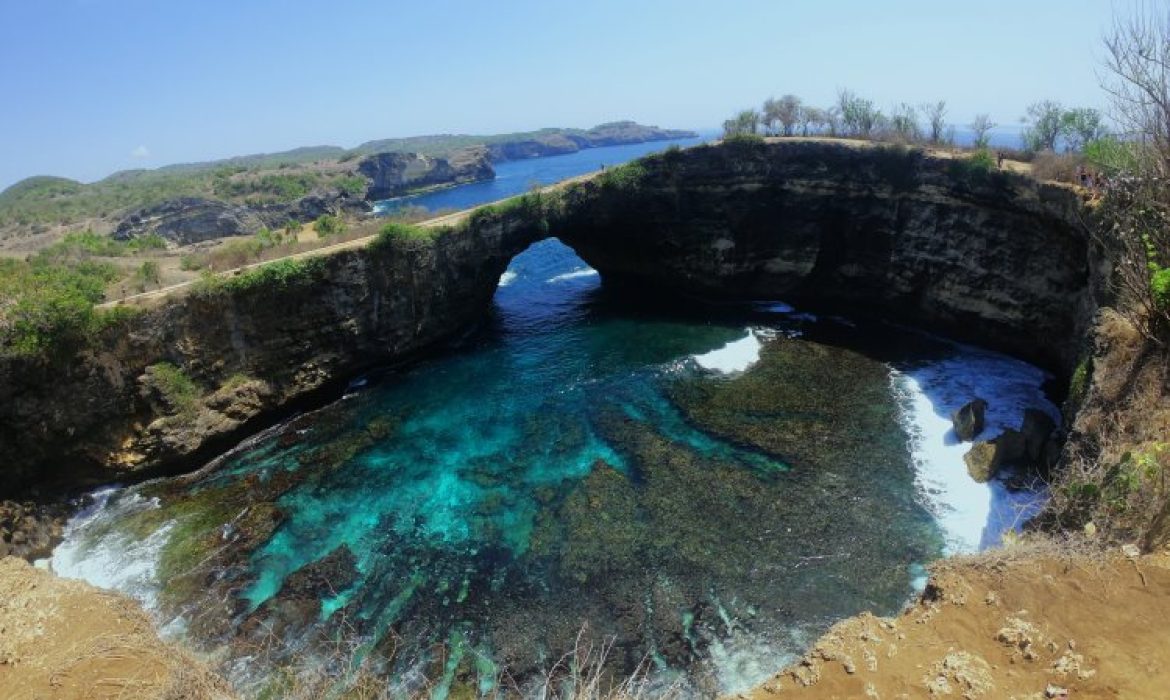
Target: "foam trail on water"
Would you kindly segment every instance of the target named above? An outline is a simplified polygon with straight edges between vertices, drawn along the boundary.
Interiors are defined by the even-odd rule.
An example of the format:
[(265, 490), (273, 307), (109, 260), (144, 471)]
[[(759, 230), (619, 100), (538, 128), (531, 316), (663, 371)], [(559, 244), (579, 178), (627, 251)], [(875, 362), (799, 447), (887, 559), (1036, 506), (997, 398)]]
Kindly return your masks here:
[(1059, 411), (1043, 394), (1042, 385), (1048, 376), (1040, 369), (1008, 356), (958, 345), (956, 356), (892, 372), (891, 380), (902, 407), (920, 492), (945, 534), (947, 553), (972, 552), (999, 544), (1004, 531), (1018, 527), (1035, 514), (1043, 504), (1045, 494), (1026, 491), (1010, 492), (1000, 480), (980, 485), (967, 472), (963, 457), (972, 444), (959, 442), (952, 429), (950, 414), (975, 397), (987, 399), (986, 427), (976, 440), (990, 440), (1009, 428), (1019, 429), (1025, 408), (1041, 409), (1059, 422)]
[(55, 549), (49, 561), (50, 568), (61, 577), (83, 580), (98, 587), (120, 591), (140, 601), (147, 610), (153, 612), (158, 610), (158, 585), (156, 573), (160, 551), (167, 542), (173, 523), (168, 522), (145, 538), (140, 540), (110, 527), (130, 513), (159, 507), (156, 500), (143, 498), (137, 494), (122, 492), (114, 486), (91, 493), (94, 503), (73, 516), (65, 527), (63, 542)]
[(718, 349), (705, 353), (692, 356), (694, 361), (702, 368), (721, 373), (731, 373), (745, 371), (758, 361), (762, 345), (756, 332), (752, 328), (747, 328), (745, 337), (739, 340), (733, 341)]
[(548, 280), (551, 283), (555, 283), (573, 279), (597, 276), (598, 274), (597, 270), (590, 268), (583, 269), (577, 270), (556, 275)]
[(498, 286), (505, 287), (512, 283), (517, 277), (517, 273), (510, 270), (506, 270), (501, 276), (499, 280)]

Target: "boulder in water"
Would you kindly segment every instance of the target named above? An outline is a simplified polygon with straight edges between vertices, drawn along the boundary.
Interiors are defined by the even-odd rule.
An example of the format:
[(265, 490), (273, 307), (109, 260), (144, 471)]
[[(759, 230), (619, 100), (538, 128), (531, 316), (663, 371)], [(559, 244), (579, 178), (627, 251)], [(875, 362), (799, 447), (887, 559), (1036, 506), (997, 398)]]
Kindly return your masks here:
[(984, 483), (995, 477), (1001, 466), (1020, 463), (1027, 455), (1025, 438), (1022, 433), (1013, 429), (1007, 429), (994, 439), (975, 443), (963, 457), (971, 478), (980, 483)]
[(961, 441), (971, 441), (984, 429), (985, 413), (988, 405), (986, 401), (980, 398), (976, 398), (963, 406), (952, 414), (952, 420), (955, 432)]

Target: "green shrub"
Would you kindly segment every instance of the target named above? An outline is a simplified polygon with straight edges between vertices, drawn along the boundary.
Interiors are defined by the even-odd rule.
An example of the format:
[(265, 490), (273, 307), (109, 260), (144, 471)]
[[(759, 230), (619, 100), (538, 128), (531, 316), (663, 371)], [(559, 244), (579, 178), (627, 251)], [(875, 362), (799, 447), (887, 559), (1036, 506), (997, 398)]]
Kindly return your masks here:
[(125, 244), (127, 250), (131, 253), (136, 253), (149, 250), (161, 250), (167, 248), (167, 242), (165, 238), (156, 233), (152, 233), (133, 238)]
[(739, 133), (726, 136), (722, 139), (724, 144), (737, 145), (747, 145), (754, 146), (763, 144), (765, 139), (762, 135), (754, 133)]
[(1151, 272), (1150, 285), (1152, 299), (1160, 312), (1170, 311), (1170, 267), (1159, 267)]
[(647, 176), (647, 171), (641, 163), (636, 161), (608, 169), (599, 176), (598, 181), (602, 188), (621, 190), (636, 190)]
[(411, 241), (431, 241), (437, 234), (438, 230), (400, 222), (389, 222), (381, 228), (374, 242), (374, 246), (378, 246)]
[(1133, 145), (1110, 136), (1088, 142), (1084, 147), (1083, 152), (1085, 160), (1095, 169), (1111, 177), (1123, 172), (1136, 172), (1138, 167), (1137, 156)]
[(120, 276), (117, 269), (109, 263), (91, 261), (69, 264), (54, 263), (38, 256), (28, 261), (0, 260), (0, 355), (40, 355), (73, 343), (84, 342), (102, 326), (100, 315), (95, 312), (95, 305), (103, 299), (106, 286)]
[(179, 367), (167, 362), (161, 362), (147, 367), (145, 384), (159, 393), (170, 414), (191, 414), (197, 406), (201, 393), (199, 387)]
[(990, 172), (996, 169), (996, 159), (988, 148), (980, 148), (973, 153), (968, 159), (968, 165), (974, 169), (986, 172)]
[(276, 292), (281, 291), (312, 280), (325, 269), (325, 257), (314, 257), (305, 259), (281, 259), (238, 272), (232, 275), (216, 275), (206, 270), (192, 288), (192, 295), (205, 298), (218, 295), (262, 290)]
[(195, 271), (203, 269), (207, 263), (206, 257), (196, 254), (188, 253), (180, 256), (180, 269), (187, 271)]
[(144, 292), (148, 285), (156, 285), (160, 283), (161, 275), (160, 267), (157, 262), (150, 260), (146, 260), (136, 271), (134, 277), (134, 284), (140, 292)]
[(344, 233), (346, 226), (345, 222), (338, 216), (325, 214), (318, 218), (313, 226), (318, 235), (322, 237), (327, 237)]
[(1069, 401), (1074, 405), (1079, 406), (1084, 400), (1087, 395), (1090, 385), (1092, 377), (1092, 360), (1091, 356), (1087, 356), (1078, 363), (1070, 379), (1069, 392)]
[(364, 177), (358, 176), (349, 176), (338, 179), (335, 184), (339, 190), (351, 197), (364, 197), (367, 191), (368, 186), (368, 182)]

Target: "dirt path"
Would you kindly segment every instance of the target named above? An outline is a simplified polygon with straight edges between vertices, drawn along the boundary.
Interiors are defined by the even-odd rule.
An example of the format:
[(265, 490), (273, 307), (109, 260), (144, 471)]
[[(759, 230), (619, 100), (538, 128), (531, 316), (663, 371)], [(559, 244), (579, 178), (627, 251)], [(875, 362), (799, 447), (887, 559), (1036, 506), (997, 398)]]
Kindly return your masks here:
[[(328, 255), (342, 251), (365, 247), (377, 237), (377, 233), (281, 257), (249, 264), (215, 273), (218, 276), (232, 276), (247, 270), (280, 261), (304, 259)], [(181, 292), (199, 282), (197, 278), (157, 289), (114, 299), (99, 304), (97, 308), (110, 308), (126, 304), (142, 305), (168, 297), (173, 293)], [(494, 205), (515, 198), (514, 196), (479, 205), (467, 209), (418, 222), (414, 225), (430, 228), (445, 226), (455, 226), (467, 218), (471, 213), (480, 207)], [(539, 192), (546, 193), (562, 188), (570, 184), (589, 180), (597, 176), (598, 171), (566, 179), (540, 189)]]
[(192, 700), (220, 700), (234, 697), (227, 684), (185, 650), (160, 641), (150, 619), (134, 601), (117, 594), (105, 592), (81, 582), (57, 578), (47, 571), (35, 569), (20, 558), (8, 557), (0, 561), (0, 696), (6, 700), (142, 700), (162, 698), (182, 698)]
[(1015, 553), (1010, 549), (973, 558), (956, 558), (936, 564), (924, 599), (897, 618), (879, 618), (866, 614), (836, 624), (801, 661), (744, 697), (754, 700), (781, 698), (866, 698), (881, 699), (946, 697), (993, 700), (1055, 698), (1170, 698), (1170, 554), (1128, 557), (1120, 553), (1074, 556), (1047, 551)]

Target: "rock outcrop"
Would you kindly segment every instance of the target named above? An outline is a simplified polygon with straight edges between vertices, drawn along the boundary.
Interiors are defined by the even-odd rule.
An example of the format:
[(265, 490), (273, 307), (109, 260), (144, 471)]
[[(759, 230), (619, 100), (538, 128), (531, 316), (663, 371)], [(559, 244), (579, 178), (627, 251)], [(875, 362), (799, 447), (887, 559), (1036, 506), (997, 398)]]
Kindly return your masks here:
[[(192, 468), (292, 409), (338, 397), (355, 373), (407, 359), (460, 336), (483, 319), (501, 275), (511, 258), (545, 233), (537, 221), (493, 215), (476, 217), (472, 225), (425, 240), (394, 241), (314, 259), (294, 278), (178, 297), (134, 315), (90, 345), (66, 357), (8, 358), (0, 362), (0, 492), (10, 495), (31, 482), (74, 488), (109, 481), (132, 471)], [(161, 362), (175, 369), (169, 374), (189, 387), (164, 401), (150, 386)]]
[(988, 405), (985, 400), (977, 398), (960, 407), (952, 416), (953, 429), (959, 440), (968, 442), (981, 433), (984, 427), (986, 409)]
[(127, 240), (139, 236), (154, 233), (179, 245), (187, 245), (226, 236), (250, 235), (264, 226), (264, 220), (259, 213), (248, 207), (205, 198), (185, 197), (171, 200), (139, 210), (129, 215), (118, 225), (113, 234), (114, 239)]
[(157, 234), (178, 245), (187, 245), (225, 237), (254, 234), (264, 227), (279, 228), (291, 220), (303, 222), (313, 221), (325, 214), (362, 213), (369, 211), (369, 205), (359, 198), (348, 196), (345, 192), (331, 190), (315, 192), (291, 202), (256, 205), (234, 204), (212, 199), (190, 197), (174, 199), (130, 213), (117, 227), (112, 235), (115, 239), (124, 240), (150, 234)]
[(602, 275), (605, 281), (717, 299), (780, 299), (812, 309), (874, 316), (907, 323), (1018, 355), (1069, 376), (1093, 314), (1091, 242), (1080, 222), (1081, 200), (1071, 189), (1007, 173), (978, 171), (961, 161), (929, 156), (920, 150), (806, 140), (702, 146), (641, 159), (632, 169), (599, 177), (568, 189), (563, 215), (550, 222), (552, 230)]
[[(176, 298), (130, 319), (69, 358), (17, 358), (0, 361), (0, 494), (37, 480), (79, 485), (110, 480), (123, 472), (192, 466), (295, 407), (324, 400), (364, 369), (401, 361), (457, 337), (482, 319), (510, 258), (538, 239), (556, 234), (596, 268), (609, 286), (627, 284), (722, 299), (786, 299), (806, 306), (873, 314), (1005, 350), (1070, 374), (1094, 307), (1092, 250), (1078, 219), (1079, 198), (1070, 190), (1004, 174), (975, 172), (917, 151), (793, 141), (767, 144), (734, 144), (669, 152), (567, 188), (541, 206), (494, 207), (469, 218), (469, 224), (434, 239), (347, 250), (313, 260), (313, 273), (226, 293)], [(202, 394), (180, 412), (140, 395), (140, 378), (161, 361), (181, 369)], [(402, 164), (381, 170), (389, 183), (405, 181), (409, 168)]]
[(412, 153), (394, 152), (372, 155), (359, 162), (358, 171), (370, 181), (366, 196), (367, 200), (379, 200), (402, 195), (412, 191), (430, 187), (459, 184), (495, 178), (495, 174), (490, 162), (487, 149), (482, 147), (474, 147), (457, 151), (447, 158), (433, 157)]

